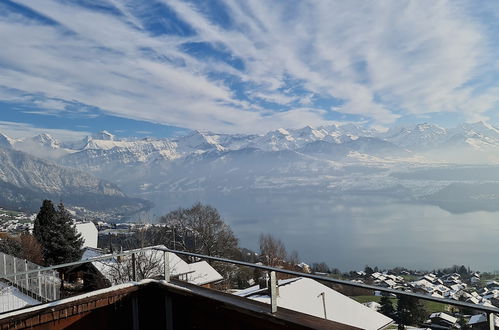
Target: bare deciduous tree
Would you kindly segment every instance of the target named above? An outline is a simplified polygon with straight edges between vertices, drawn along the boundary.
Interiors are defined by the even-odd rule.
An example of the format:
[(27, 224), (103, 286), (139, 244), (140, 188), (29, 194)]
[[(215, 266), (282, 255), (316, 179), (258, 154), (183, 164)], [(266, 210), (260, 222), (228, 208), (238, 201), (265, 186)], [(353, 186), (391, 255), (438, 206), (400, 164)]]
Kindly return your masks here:
[(9, 235), (9, 234), (2, 233), (0, 236), (0, 252), (2, 252), (23, 259), (25, 259), (39, 265), (43, 264), (42, 248), (38, 241), (31, 235), (27, 233), (24, 233), (18, 236)]
[(171, 237), (174, 241), (174, 248), (211, 256), (224, 257), (232, 257), (237, 249), (238, 245), (238, 241), (231, 229), (221, 218), (216, 208), (198, 203), (187, 209), (179, 209), (171, 212), (160, 218), (160, 222), (166, 223), (169, 232), (173, 233)]
[(261, 234), (259, 239), (260, 247), (260, 254), (261, 262), (269, 266), (275, 267), (282, 266), (286, 262), (287, 258), (287, 252), (284, 243), (280, 240), (269, 234)]

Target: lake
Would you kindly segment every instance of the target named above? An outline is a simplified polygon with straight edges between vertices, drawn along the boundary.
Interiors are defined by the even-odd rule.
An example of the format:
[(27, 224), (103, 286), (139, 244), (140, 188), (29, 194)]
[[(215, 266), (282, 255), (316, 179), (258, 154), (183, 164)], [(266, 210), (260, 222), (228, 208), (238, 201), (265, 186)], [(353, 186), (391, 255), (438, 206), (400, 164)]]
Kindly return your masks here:
[(499, 270), (499, 212), (473, 212), (454, 214), (432, 205), (405, 201), (401, 198), (371, 194), (348, 195), (336, 194), (318, 194), (271, 191), (248, 191), (229, 194), (198, 192), (155, 195), (156, 214), (163, 214), (180, 206), (188, 207), (197, 201), (209, 204), (217, 208), (240, 240), (240, 245), (258, 251), (258, 238), (261, 233), (270, 233), (282, 240), (289, 251), (296, 250), (303, 261), (309, 263), (325, 261), (330, 267), (338, 268), (343, 271), (363, 269), (367, 265), (385, 268), (400, 266), (412, 269), (429, 270), (463, 264), (475, 270), (486, 271)]

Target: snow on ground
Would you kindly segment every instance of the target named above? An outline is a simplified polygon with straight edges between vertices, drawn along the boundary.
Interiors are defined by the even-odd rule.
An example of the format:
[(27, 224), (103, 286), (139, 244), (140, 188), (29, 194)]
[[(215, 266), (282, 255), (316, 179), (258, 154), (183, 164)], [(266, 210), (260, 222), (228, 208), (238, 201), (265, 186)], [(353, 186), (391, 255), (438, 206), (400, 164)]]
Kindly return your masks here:
[(42, 303), (37, 300), (31, 297), (26, 295), (16, 288), (15, 288), (4, 283), (0, 282), (0, 313), (28, 306), (29, 305), (36, 305)]

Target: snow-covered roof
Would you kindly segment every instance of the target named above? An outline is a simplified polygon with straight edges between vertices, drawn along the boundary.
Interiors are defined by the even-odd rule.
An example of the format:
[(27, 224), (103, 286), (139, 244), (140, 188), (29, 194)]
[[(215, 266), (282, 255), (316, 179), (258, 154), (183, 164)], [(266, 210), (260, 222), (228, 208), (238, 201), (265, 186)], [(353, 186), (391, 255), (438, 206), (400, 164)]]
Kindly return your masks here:
[(194, 263), (188, 264), (189, 268), (192, 273), (188, 273), (188, 282), (198, 285), (202, 285), (219, 281), (224, 278), (211, 266), (205, 261), (201, 261)]
[[(149, 273), (149, 277), (160, 276), (164, 274), (164, 262), (163, 251), (149, 249), (137, 253), (137, 262), (146, 261), (153, 266)], [(111, 259), (92, 262), (92, 265), (106, 278), (113, 284), (117, 284), (117, 278), (119, 265), (120, 265), (116, 257), (109, 255)], [(169, 259), (170, 273), (171, 276), (178, 276), (190, 273), (191, 270), (188, 264), (174, 253), (167, 253)], [(132, 257), (130, 256), (121, 257), (122, 261)]]
[(80, 260), (82, 261), (91, 258), (93, 258), (104, 255), (105, 254), (103, 250), (101, 249), (93, 248), (89, 247), (86, 247), (85, 246), (84, 251)]
[(437, 276), (435, 274), (429, 273), (431, 274), (427, 274), (423, 276), (423, 279), (425, 279), (431, 282), (435, 282), (433, 281), (437, 280)]
[(27, 295), (26, 295), (16, 288), (8, 285), (4, 283), (0, 282), (0, 314), (7, 311), (25, 307), (29, 305), (36, 305), (41, 303), (41, 302)]
[(469, 302), (475, 304), (479, 304), (480, 300), (479, 298), (472, 296), (472, 297), (467, 299), (466, 302)]
[(448, 322), (451, 324), (455, 324), (456, 323), (458, 319), (457, 318), (443, 312), (436, 312), (438, 313), (433, 313), (430, 315), (430, 319), (439, 318)]
[(398, 284), (394, 281), (390, 279), (388, 279), (384, 281), (389, 287), (393, 287), (397, 285)]
[(421, 280), (411, 282), (410, 284), (415, 287), (421, 288), (429, 292), (431, 292), (434, 290), (435, 286), (434, 284), (425, 279), (421, 279)]
[[(487, 322), (487, 316), (484, 314), (476, 314), (478, 315), (473, 315), (468, 322), (468, 325), (472, 325), (482, 323)], [(499, 318), (498, 316), (494, 314), (494, 322), (496, 327), (498, 327), (499, 325)]]
[[(320, 283), (314, 280), (300, 277), (284, 281), (279, 281), (279, 295), (277, 298), (277, 306), (286, 308), (319, 317), (324, 318), (324, 310), (322, 296), (324, 292), (327, 319), (333, 321), (365, 329), (379, 329), (391, 323), (391, 319)], [(271, 301), (267, 293), (262, 291), (259, 286), (255, 286), (235, 293), (237, 295), (267, 303)]]
[(97, 248), (98, 236), (98, 231), (95, 225), (91, 222), (86, 222), (84, 223), (76, 223), (76, 229), (81, 235), (84, 241), (83, 243), (83, 247), (88, 247)]

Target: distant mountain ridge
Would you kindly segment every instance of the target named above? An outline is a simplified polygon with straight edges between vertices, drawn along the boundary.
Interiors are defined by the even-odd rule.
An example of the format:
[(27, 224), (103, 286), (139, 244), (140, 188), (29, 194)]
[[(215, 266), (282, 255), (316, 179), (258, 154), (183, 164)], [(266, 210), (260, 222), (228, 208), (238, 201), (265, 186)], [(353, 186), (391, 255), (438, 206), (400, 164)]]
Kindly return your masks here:
[(35, 211), (39, 208), (43, 199), (51, 199), (57, 202), (62, 201), (68, 206), (76, 206), (82, 210), (87, 209), (92, 212), (104, 211), (118, 215), (124, 211), (133, 213), (151, 206), (147, 201), (128, 197), (115, 185), (78, 170), (59, 166), (16, 150), (0, 147), (0, 205), (11, 208)]
[[(401, 126), (390, 128), (386, 133), (352, 124), (326, 126), (315, 128), (309, 126), (299, 129), (278, 129), (262, 135), (248, 134), (218, 134), (209, 132), (193, 131), (186, 136), (171, 138), (118, 139), (108, 131), (103, 131), (76, 142), (60, 142), (46, 133), (29, 139), (18, 140), (10, 138), (5, 135), (0, 135), (0, 146), (9, 147), (37, 155), (29, 149), (35, 147), (47, 154), (53, 154), (55, 158), (63, 158), (62, 163), (71, 166), (81, 161), (85, 164), (91, 164), (93, 159), (100, 159), (105, 162), (116, 162), (125, 164), (153, 162), (157, 160), (172, 160), (213, 150), (224, 151), (252, 148), (267, 151), (298, 150), (308, 150), (307, 145), (319, 141), (330, 143), (335, 145), (348, 144), (360, 138), (378, 145), (383, 141), (388, 142), (399, 148), (401, 152), (428, 152), (448, 147), (480, 150), (499, 147), (499, 129), (482, 122), (471, 124), (463, 124), (451, 129), (447, 129), (428, 123)], [(364, 150), (369, 153), (369, 144)]]
[[(384, 194), (400, 190), (400, 184), (385, 173), (407, 167), (478, 164), (486, 165), (499, 164), (499, 129), (482, 122), (471, 124), (463, 124), (453, 128), (443, 128), (433, 124), (426, 123), (394, 127), (385, 132), (352, 124), (315, 127), (308, 126), (298, 129), (277, 129), (261, 135), (253, 134), (218, 134), (210, 132), (192, 131), (188, 135), (171, 138), (118, 138), (106, 131), (94, 134), (79, 141), (59, 141), (46, 134), (34, 138), (21, 140), (0, 135), (0, 144), (9, 149), (20, 150), (52, 161), (59, 165), (86, 172), (114, 183), (128, 195), (165, 203), (171, 194), (187, 194), (194, 200), (201, 190), (213, 194), (229, 194), (236, 191), (262, 190), (266, 193), (281, 189), (298, 191), (307, 185), (309, 191), (315, 191), (319, 187), (327, 193), (332, 188), (336, 192), (380, 191)], [(435, 183), (431, 185), (411, 183), (403, 188), (419, 196), (442, 189), (443, 183)]]

